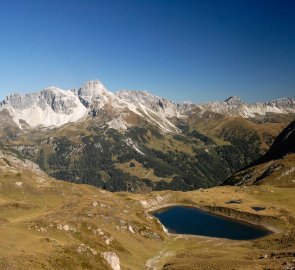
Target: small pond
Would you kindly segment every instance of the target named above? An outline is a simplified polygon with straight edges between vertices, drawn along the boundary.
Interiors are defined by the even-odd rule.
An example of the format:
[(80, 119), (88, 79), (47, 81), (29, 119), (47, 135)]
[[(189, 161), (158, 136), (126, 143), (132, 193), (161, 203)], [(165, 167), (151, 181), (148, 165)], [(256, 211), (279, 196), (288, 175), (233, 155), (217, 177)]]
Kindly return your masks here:
[(251, 208), (257, 212), (260, 211), (267, 209), (265, 207), (261, 207), (257, 206), (258, 207), (253, 207)]
[(229, 200), (231, 201), (227, 201), (226, 204), (240, 204), (243, 202), (240, 200)]
[(259, 238), (270, 234), (270, 231), (260, 226), (253, 225), (225, 217), (215, 215), (196, 208), (180, 206), (174, 206), (153, 212), (153, 215), (158, 218), (163, 225), (167, 228), (170, 233), (186, 234), (230, 239), (237, 240), (247, 240)]

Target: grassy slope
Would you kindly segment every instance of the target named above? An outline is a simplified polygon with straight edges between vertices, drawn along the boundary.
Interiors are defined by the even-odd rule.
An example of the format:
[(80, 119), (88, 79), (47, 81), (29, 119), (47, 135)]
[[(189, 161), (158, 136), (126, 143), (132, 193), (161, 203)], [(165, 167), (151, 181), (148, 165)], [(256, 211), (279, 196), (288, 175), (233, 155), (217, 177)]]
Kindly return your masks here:
[(251, 185), (256, 184), (254, 185), (268, 184), (273, 186), (284, 187), (290, 187), (294, 186), (295, 182), (295, 171), (294, 167), (295, 161), (295, 154), (290, 154), (281, 159), (274, 160), (251, 167), (241, 171), (235, 174), (229, 178), (226, 182), (226, 184), (247, 185)]
[[(22, 167), (7, 155), (0, 163), (0, 242), (0, 269), (109, 269), (99, 254), (104, 251), (114, 251), (120, 258), (122, 269), (158, 269), (281, 269), (283, 264), (292, 260), (295, 249), (294, 225), (295, 221), (295, 210), (294, 187), (274, 187), (266, 185), (247, 187), (219, 187), (203, 190), (184, 192), (163, 191), (146, 194), (111, 193), (86, 185), (78, 185), (54, 180), (28, 167)], [(223, 215), (227, 215), (275, 228), (280, 232), (262, 239), (253, 241), (235, 241), (202, 237), (165, 236), (159, 224), (149, 215), (147, 211), (170, 204), (185, 204), (203, 208)], [(94, 254), (88, 249), (79, 253), (78, 249), (82, 243), (98, 253)], [(266, 207), (264, 211), (254, 212), (253, 206)], [(226, 204), (231, 200), (240, 200), (241, 204)], [(129, 224), (135, 230), (134, 234), (128, 230)], [(109, 245), (105, 242), (108, 238), (112, 238)], [(143, 200), (148, 207), (143, 209)], [(69, 226), (69, 230), (64, 229), (65, 224)], [(98, 228), (104, 233), (102, 236)]]
[(293, 186), (295, 182), (295, 170), (294, 166), (295, 162), (295, 147), (294, 149), (295, 141), (295, 120), (282, 131), (271, 146), (268, 152), (263, 156), (253, 163), (247, 168), (238, 172), (225, 181), (225, 184), (236, 185), (251, 185), (270, 184), (276, 186), (282, 186), (284, 187)]
[[(159, 224), (153, 219), (149, 219), (138, 203), (122, 198), (118, 195), (103, 191), (93, 187), (84, 185), (77, 185), (54, 180), (38, 173), (33, 173), (30, 169), (14, 164), (14, 159), (10, 160), (10, 166), (1, 158), (0, 167), (0, 242), (0, 269), (108, 269), (107, 265), (100, 255), (101, 252), (114, 251), (120, 257), (121, 265), (124, 269), (139, 269), (143, 268), (145, 261), (157, 251), (164, 243), (164, 234)], [(89, 246), (86, 250), (78, 251), (81, 244)], [(134, 234), (129, 230), (129, 226), (133, 226)]]
[(264, 152), (267, 150), (274, 139), (283, 129), (290, 122), (294, 119), (294, 115), (284, 115), (282, 116), (277, 114), (266, 116), (260, 119), (247, 119), (237, 116), (223, 116), (216, 114), (212, 113), (211, 117), (196, 118), (192, 116), (189, 120), (189, 127), (191, 131), (195, 129), (212, 138), (214, 138), (217, 143), (222, 144), (228, 143), (225, 133), (229, 133), (239, 130), (243, 136), (244, 130), (248, 132), (253, 132), (257, 133), (260, 140), (260, 146), (262, 151)]

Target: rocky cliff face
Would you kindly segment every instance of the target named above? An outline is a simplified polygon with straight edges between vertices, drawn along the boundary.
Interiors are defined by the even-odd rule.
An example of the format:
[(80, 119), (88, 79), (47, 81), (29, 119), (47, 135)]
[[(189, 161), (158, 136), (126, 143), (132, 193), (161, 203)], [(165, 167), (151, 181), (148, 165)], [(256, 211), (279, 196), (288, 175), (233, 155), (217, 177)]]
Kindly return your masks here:
[(122, 90), (116, 93), (116, 95), (121, 99), (128, 103), (140, 108), (141, 107), (145, 107), (154, 112), (164, 117), (170, 118), (175, 117), (180, 117), (180, 116), (185, 114), (185, 110), (183, 110), (183, 108), (181, 104), (177, 104), (168, 100), (151, 94), (146, 91), (138, 91)]
[(74, 122), (80, 120), (83, 116), (87, 115), (87, 109), (82, 104), (74, 93), (70, 91), (66, 91), (53, 87), (45, 89), (38, 93), (28, 94), (23, 95), (17, 94), (8, 96), (6, 100), (1, 103), (0, 112), (7, 110), (12, 117), (14, 122), (21, 127), (20, 121), (25, 121), (29, 126), (34, 127), (40, 126), (51, 127), (59, 126), (69, 122)]

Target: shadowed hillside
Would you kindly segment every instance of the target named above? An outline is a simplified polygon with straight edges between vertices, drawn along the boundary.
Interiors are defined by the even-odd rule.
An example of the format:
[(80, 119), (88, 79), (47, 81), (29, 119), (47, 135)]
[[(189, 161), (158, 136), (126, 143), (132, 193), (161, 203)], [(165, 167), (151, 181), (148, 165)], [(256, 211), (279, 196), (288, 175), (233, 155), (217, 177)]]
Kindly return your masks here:
[(267, 184), (265, 183), (281, 186), (291, 185), (292, 187), (295, 183), (295, 168), (295, 120), (282, 131), (271, 146), (268, 152), (251, 165), (245, 169), (235, 174), (223, 183), (226, 185), (229, 184), (239, 185), (260, 184)]

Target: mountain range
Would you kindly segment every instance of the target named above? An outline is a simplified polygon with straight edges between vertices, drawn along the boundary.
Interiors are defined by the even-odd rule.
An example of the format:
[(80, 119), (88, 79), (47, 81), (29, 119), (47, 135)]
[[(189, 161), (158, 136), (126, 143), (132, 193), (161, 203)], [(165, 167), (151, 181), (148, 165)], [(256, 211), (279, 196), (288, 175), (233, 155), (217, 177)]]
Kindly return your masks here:
[(179, 132), (172, 118), (187, 118), (193, 114), (197, 114), (201, 115), (207, 112), (212, 112), (231, 116), (235, 115), (245, 118), (249, 118), (257, 116), (262, 116), (268, 113), (279, 113), (283, 114), (295, 112), (295, 100), (291, 98), (285, 98), (264, 102), (249, 104), (242, 102), (239, 97), (233, 96), (222, 102), (213, 102), (200, 104), (184, 103), (178, 104), (157, 96), (155, 96), (146, 91), (136, 91), (122, 90), (115, 93), (108, 91), (104, 85), (97, 80), (87, 82), (78, 89), (74, 89), (66, 91), (56, 87), (51, 87), (44, 89), (37, 93), (29, 94), (13, 94), (8, 96), (5, 100), (0, 103), (0, 112), (8, 112), (14, 123), (21, 128), (28, 126), (32, 128), (41, 127), (47, 127), (52, 128), (73, 122), (82, 121), (88, 116), (99, 116), (106, 113), (109, 119), (105, 119), (105, 123), (111, 128), (119, 130), (124, 130), (133, 125), (131, 118), (142, 118), (147, 122), (158, 127), (165, 132)]
[(185, 103), (177, 103), (153, 95), (146, 91), (138, 91), (122, 90), (115, 93), (110, 92), (99, 80), (88, 81), (78, 89), (64, 90), (52, 86), (37, 93), (11, 95), (0, 103), (0, 142), (39, 165), (46, 173), (58, 179), (79, 183), (86, 183), (112, 191), (124, 191), (139, 192), (168, 189), (179, 190), (190, 190), (218, 185), (236, 172), (247, 166), (265, 154), (276, 137), (295, 117), (295, 100), (291, 98), (284, 98), (271, 101), (248, 104), (233, 96), (223, 101), (199, 104)]

